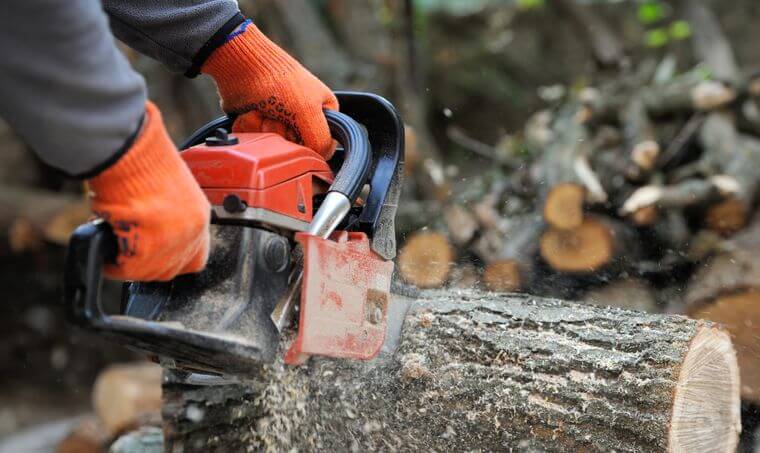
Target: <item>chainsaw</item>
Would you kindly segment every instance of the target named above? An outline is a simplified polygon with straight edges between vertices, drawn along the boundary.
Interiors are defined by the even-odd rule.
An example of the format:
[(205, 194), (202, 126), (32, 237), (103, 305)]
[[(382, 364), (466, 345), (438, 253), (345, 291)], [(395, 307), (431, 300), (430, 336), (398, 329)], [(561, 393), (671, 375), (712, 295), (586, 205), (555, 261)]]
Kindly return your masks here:
[(178, 372), (222, 376), (247, 376), (278, 357), (282, 332), (297, 320), (296, 336), (283, 358), (287, 364), (301, 364), (313, 355), (366, 360), (376, 357), (385, 341), (391, 302), (390, 287), (396, 249), (394, 220), (399, 196), (404, 147), (404, 127), (394, 107), (384, 98), (366, 93), (338, 92), (341, 112), (324, 111), (332, 136), (341, 145), (328, 163), (314, 151), (271, 133), (229, 133), (234, 117), (224, 116), (200, 128), (180, 146), (181, 155), (212, 205), (210, 254), (207, 267), (202, 273), (182, 275), (169, 282), (124, 282), (118, 309), (106, 310), (101, 291), (103, 264), (116, 260), (117, 240), (108, 224), (98, 219), (76, 228), (68, 245), (63, 292), (70, 321), (153, 357), (163, 365)]

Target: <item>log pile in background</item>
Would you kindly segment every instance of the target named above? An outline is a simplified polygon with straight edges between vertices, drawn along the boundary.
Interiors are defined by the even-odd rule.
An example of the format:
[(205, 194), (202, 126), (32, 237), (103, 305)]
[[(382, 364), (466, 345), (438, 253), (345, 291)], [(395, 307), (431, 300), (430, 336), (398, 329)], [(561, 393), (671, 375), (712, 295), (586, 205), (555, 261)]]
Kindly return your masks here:
[[(735, 62), (711, 73), (703, 66), (678, 74), (664, 71), (669, 62), (645, 64), (611, 82), (570, 90), (551, 107), (530, 117), (521, 133), (509, 138), (510, 146), (523, 151), (503, 158), (505, 150), (480, 143), (458, 130), (449, 130), (449, 137), (457, 144), (491, 160), (501, 176), (482, 182), (475, 196), (455, 196), (432, 202), (416, 201), (414, 222), (400, 215), (402, 229), (399, 274), (407, 283), (425, 288), (470, 285), (501, 292), (514, 291), (569, 298), (655, 312), (677, 312), (725, 323), (737, 343), (745, 399), (760, 404), (760, 352), (754, 331), (760, 324), (760, 255), (760, 213), (757, 209), (760, 180), (760, 77), (742, 77)], [(699, 2), (690, 2), (694, 19), (696, 53), (707, 63), (734, 60), (727, 45), (713, 45), (721, 39), (709, 13)], [(435, 279), (422, 269), (436, 269)], [(472, 179), (461, 185), (474, 186)]]
[[(114, 441), (133, 432), (162, 426), (160, 414), (162, 399), (162, 367), (150, 362), (134, 362), (124, 364), (112, 365), (100, 373), (94, 385), (92, 393), (92, 405), (95, 413), (81, 418), (69, 433), (57, 444), (56, 453), (101, 453), (107, 451), (129, 451), (117, 448), (109, 450)], [(149, 451), (145, 449), (133, 449), (131, 451)], [(162, 451), (159, 449), (150, 451)]]

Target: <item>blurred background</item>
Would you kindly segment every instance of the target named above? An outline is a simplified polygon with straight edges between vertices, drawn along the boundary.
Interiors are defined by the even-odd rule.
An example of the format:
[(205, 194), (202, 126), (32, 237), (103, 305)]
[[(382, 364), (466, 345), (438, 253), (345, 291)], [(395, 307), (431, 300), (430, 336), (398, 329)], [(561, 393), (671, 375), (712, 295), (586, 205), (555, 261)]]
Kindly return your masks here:
[[(760, 230), (754, 219), (757, 183), (760, 178), (760, 77), (760, 3), (754, 0), (714, 1), (528, 0), (240, 0), (241, 11), (332, 88), (371, 91), (388, 97), (398, 108), (408, 126), (406, 180), (399, 216), (400, 278), (419, 287), (473, 286), (496, 291), (521, 291), (660, 312), (676, 312), (726, 322), (734, 337), (742, 370), (744, 409), (743, 451), (753, 451), (755, 403), (760, 403), (760, 344), (752, 321), (760, 322), (760, 266), (751, 256), (760, 242)], [(4, 303), (0, 304), (0, 439), (42, 423), (91, 412), (91, 389), (96, 376), (108, 364), (137, 359), (136, 355), (65, 325), (60, 286), (64, 249), (70, 230), (89, 216), (83, 186), (42, 165), (6, 125), (0, 122), (0, 282)], [(170, 133), (177, 142), (221, 113), (213, 82), (204, 76), (192, 80), (166, 71), (160, 64), (124, 47), (133, 66), (146, 77), (151, 98), (160, 106)], [(743, 152), (736, 158), (709, 137), (730, 130)], [(657, 208), (641, 188), (660, 187)], [(565, 190), (552, 205), (555, 187)]]

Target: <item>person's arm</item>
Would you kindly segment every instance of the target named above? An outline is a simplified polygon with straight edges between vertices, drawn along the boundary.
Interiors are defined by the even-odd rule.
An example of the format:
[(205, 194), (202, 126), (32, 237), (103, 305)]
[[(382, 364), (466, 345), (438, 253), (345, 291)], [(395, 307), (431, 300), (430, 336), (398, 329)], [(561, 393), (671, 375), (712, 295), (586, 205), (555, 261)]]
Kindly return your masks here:
[(170, 70), (193, 76), (198, 74), (200, 67), (215, 48), (224, 43), (225, 37), (245, 20), (239, 11), (238, 3), (234, 0), (103, 0), (103, 6), (109, 16), (112, 30), (118, 38), (136, 50), (161, 62)]
[(110, 165), (127, 150), (138, 129), (145, 111), (146, 91), (143, 78), (132, 70), (127, 60), (116, 47), (100, 4), (93, 0), (25, 0), (0, 2), (0, 115), (44, 161), (70, 175), (82, 177), (92, 176)]
[(0, 3), (0, 115), (45, 162), (69, 174), (89, 179), (93, 212), (110, 224), (118, 239), (119, 251), (116, 264), (105, 267), (106, 275), (123, 280), (168, 280), (179, 274), (201, 271), (208, 257), (210, 207), (208, 201), (179, 155), (164, 126), (158, 108), (147, 101), (143, 78), (134, 72), (116, 46), (100, 3), (95, 0), (25, 0)]
[(116, 35), (133, 48), (164, 63), (169, 68), (192, 77), (199, 72), (209, 74), (216, 81), (225, 111), (239, 115), (232, 130), (252, 132), (275, 132), (311, 148), (328, 158), (332, 155), (333, 144), (323, 112), (325, 108), (338, 110), (338, 103), (332, 92), (319, 80), (283, 50), (261, 33), (251, 20), (244, 20), (234, 0), (103, 0)]

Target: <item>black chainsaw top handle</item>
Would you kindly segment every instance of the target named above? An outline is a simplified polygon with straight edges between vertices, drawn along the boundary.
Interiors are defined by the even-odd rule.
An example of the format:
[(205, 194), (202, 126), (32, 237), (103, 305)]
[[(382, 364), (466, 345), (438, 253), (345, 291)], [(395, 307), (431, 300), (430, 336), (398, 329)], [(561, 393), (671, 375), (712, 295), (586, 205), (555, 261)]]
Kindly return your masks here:
[(325, 116), (332, 136), (343, 146), (345, 153), (344, 160), (329, 189), (330, 192), (338, 192), (346, 196), (353, 205), (367, 180), (372, 163), (372, 152), (367, 133), (360, 124), (346, 114), (330, 110), (324, 110)]

